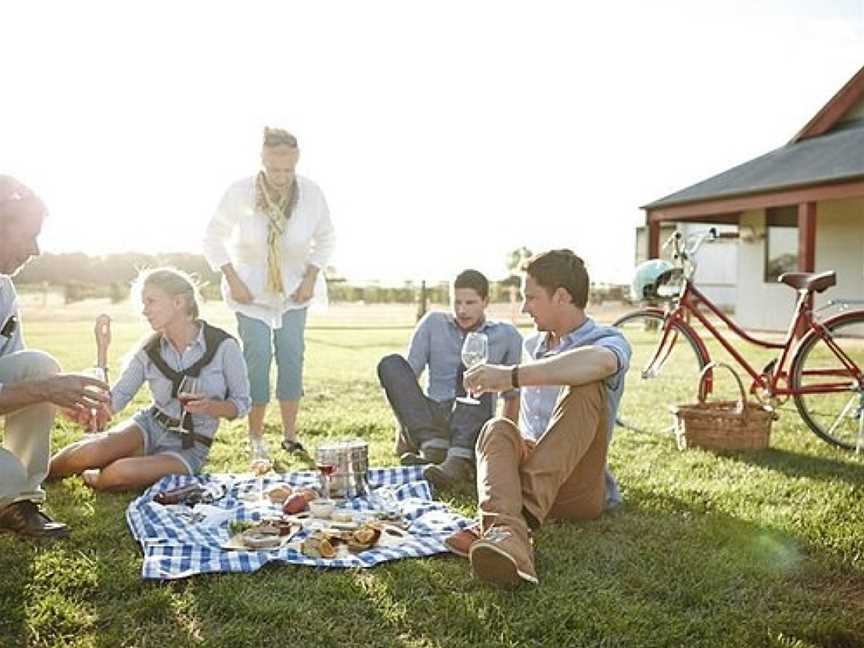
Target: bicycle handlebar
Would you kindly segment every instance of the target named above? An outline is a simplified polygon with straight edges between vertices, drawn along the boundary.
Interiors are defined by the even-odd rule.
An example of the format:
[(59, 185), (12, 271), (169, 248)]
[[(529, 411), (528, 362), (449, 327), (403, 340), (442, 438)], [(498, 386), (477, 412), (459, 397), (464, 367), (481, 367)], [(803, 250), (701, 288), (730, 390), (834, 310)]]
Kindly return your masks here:
[(692, 258), (705, 242), (712, 242), (721, 239), (739, 239), (739, 232), (718, 232), (716, 228), (712, 227), (707, 230), (690, 235), (686, 237), (679, 231), (673, 232), (663, 245), (663, 249), (673, 246), (672, 260), (678, 263), (687, 270), (687, 276), (691, 276), (695, 269), (695, 263)]
[[(739, 239), (739, 232), (719, 232), (713, 227), (707, 230), (690, 235), (686, 237), (679, 231), (673, 232), (662, 246), (664, 250), (671, 245), (676, 253), (684, 253), (691, 255), (706, 242), (710, 242), (721, 239)], [(691, 240), (695, 242), (688, 247), (686, 243)]]

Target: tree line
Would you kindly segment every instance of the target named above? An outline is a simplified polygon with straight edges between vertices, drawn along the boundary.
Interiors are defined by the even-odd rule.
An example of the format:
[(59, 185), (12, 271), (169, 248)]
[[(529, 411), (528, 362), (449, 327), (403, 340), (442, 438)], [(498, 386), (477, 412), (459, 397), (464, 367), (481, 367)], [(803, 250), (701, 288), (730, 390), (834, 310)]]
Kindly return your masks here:
[[(171, 266), (184, 271), (195, 277), (205, 298), (221, 300), (220, 287), (221, 274), (210, 269), (204, 255), (185, 253), (168, 253), (151, 255), (138, 253), (112, 254), (94, 257), (81, 253), (68, 253), (58, 254), (46, 253), (32, 260), (16, 277), (16, 284), (25, 288), (62, 287), (67, 303), (93, 298), (107, 298), (116, 303), (128, 298), (131, 284), (141, 269), (165, 266)], [(408, 280), (401, 286), (386, 286), (371, 284), (355, 284), (340, 278), (335, 269), (329, 267), (325, 273), (329, 284), (328, 293), (332, 301), (379, 303), (415, 303), (422, 286)], [(426, 284), (426, 298), (432, 303), (447, 303), (449, 286), (445, 281)], [(498, 297), (497, 287), (493, 292)]]
[[(125, 253), (91, 257), (83, 253), (44, 254), (32, 260), (16, 277), (16, 284), (23, 287), (61, 286), (67, 303), (93, 298), (108, 298), (115, 303), (128, 299), (130, 286), (140, 269), (169, 266), (180, 269), (195, 277), (205, 298), (219, 300), (221, 274), (210, 269), (204, 255), (178, 252), (157, 254)], [(420, 301), (441, 304), (449, 303), (449, 284), (445, 282), (420, 282), (406, 281), (400, 286), (386, 286), (373, 283), (357, 284), (339, 277), (337, 271), (331, 267), (325, 271), (330, 299), (335, 302), (396, 303), (414, 303)], [(516, 298), (520, 280), (518, 274), (521, 263), (531, 255), (530, 250), (523, 247), (506, 254), (504, 265), (509, 273), (505, 280), (490, 282), (490, 302), (508, 302)], [(598, 303), (608, 299), (625, 300), (626, 286), (592, 286), (592, 301)]]

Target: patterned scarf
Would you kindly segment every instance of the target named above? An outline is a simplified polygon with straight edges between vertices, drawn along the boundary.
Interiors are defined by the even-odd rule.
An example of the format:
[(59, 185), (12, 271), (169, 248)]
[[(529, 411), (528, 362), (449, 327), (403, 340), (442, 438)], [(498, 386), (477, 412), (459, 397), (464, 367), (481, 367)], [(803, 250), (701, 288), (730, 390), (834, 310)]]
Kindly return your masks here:
[(267, 268), (267, 290), (271, 292), (284, 295), (284, 290), (281, 271), (281, 255), (279, 240), (296, 205), (298, 193), (296, 176), (286, 196), (282, 196), (269, 182), (264, 171), (260, 171), (256, 177), (255, 190), (255, 204), (257, 210), (267, 215), (269, 221), (267, 243), (268, 247)]

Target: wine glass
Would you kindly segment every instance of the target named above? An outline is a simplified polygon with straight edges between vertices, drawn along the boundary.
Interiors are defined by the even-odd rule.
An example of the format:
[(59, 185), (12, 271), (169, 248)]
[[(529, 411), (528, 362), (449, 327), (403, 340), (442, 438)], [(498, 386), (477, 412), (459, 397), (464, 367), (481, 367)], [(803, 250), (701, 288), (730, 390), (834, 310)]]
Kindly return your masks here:
[(321, 475), (322, 494), (325, 499), (330, 499), (330, 476), (336, 471), (337, 465), (324, 459), (318, 459), (316, 462), (316, 467), (319, 471)]
[(177, 427), (171, 429), (184, 434), (188, 431), (182, 426), (187, 414), (187, 404), (192, 401), (201, 399), (205, 396), (199, 392), (200, 381), (195, 377), (184, 375), (178, 387), (177, 396), (180, 406), (180, 415), (178, 421)]
[[(84, 373), (88, 376), (106, 383), (108, 382), (108, 371), (106, 367), (102, 366), (98, 366), (87, 369)], [(90, 418), (88, 429), (89, 432), (99, 432), (103, 431), (98, 421), (99, 408), (89, 408)], [(87, 390), (93, 390), (94, 393), (99, 392), (98, 388), (87, 386)]]
[[(466, 368), (469, 369), (476, 365), (485, 364), (488, 360), (488, 338), (484, 333), (476, 332), (469, 332), (466, 336), (462, 346), (461, 355), (462, 361)], [(458, 397), (456, 400), (462, 403), (474, 405), (479, 405), (480, 402), (469, 394), (464, 397)]]
[(257, 485), (257, 502), (260, 504), (269, 504), (269, 500), (266, 499), (264, 493), (264, 476), (272, 470), (272, 462), (262, 439), (253, 439), (251, 450), (251, 470), (256, 477)]

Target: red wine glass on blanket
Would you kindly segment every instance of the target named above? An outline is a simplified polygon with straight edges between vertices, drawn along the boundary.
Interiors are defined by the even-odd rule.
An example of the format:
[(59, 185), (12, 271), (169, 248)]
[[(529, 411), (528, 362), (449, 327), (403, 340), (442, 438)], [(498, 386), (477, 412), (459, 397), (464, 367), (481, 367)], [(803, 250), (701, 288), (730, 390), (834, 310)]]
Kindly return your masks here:
[(330, 499), (330, 481), (331, 475), (337, 470), (337, 465), (331, 462), (320, 460), (316, 462), (316, 467), (319, 471), (321, 475), (322, 494), (325, 499)]

